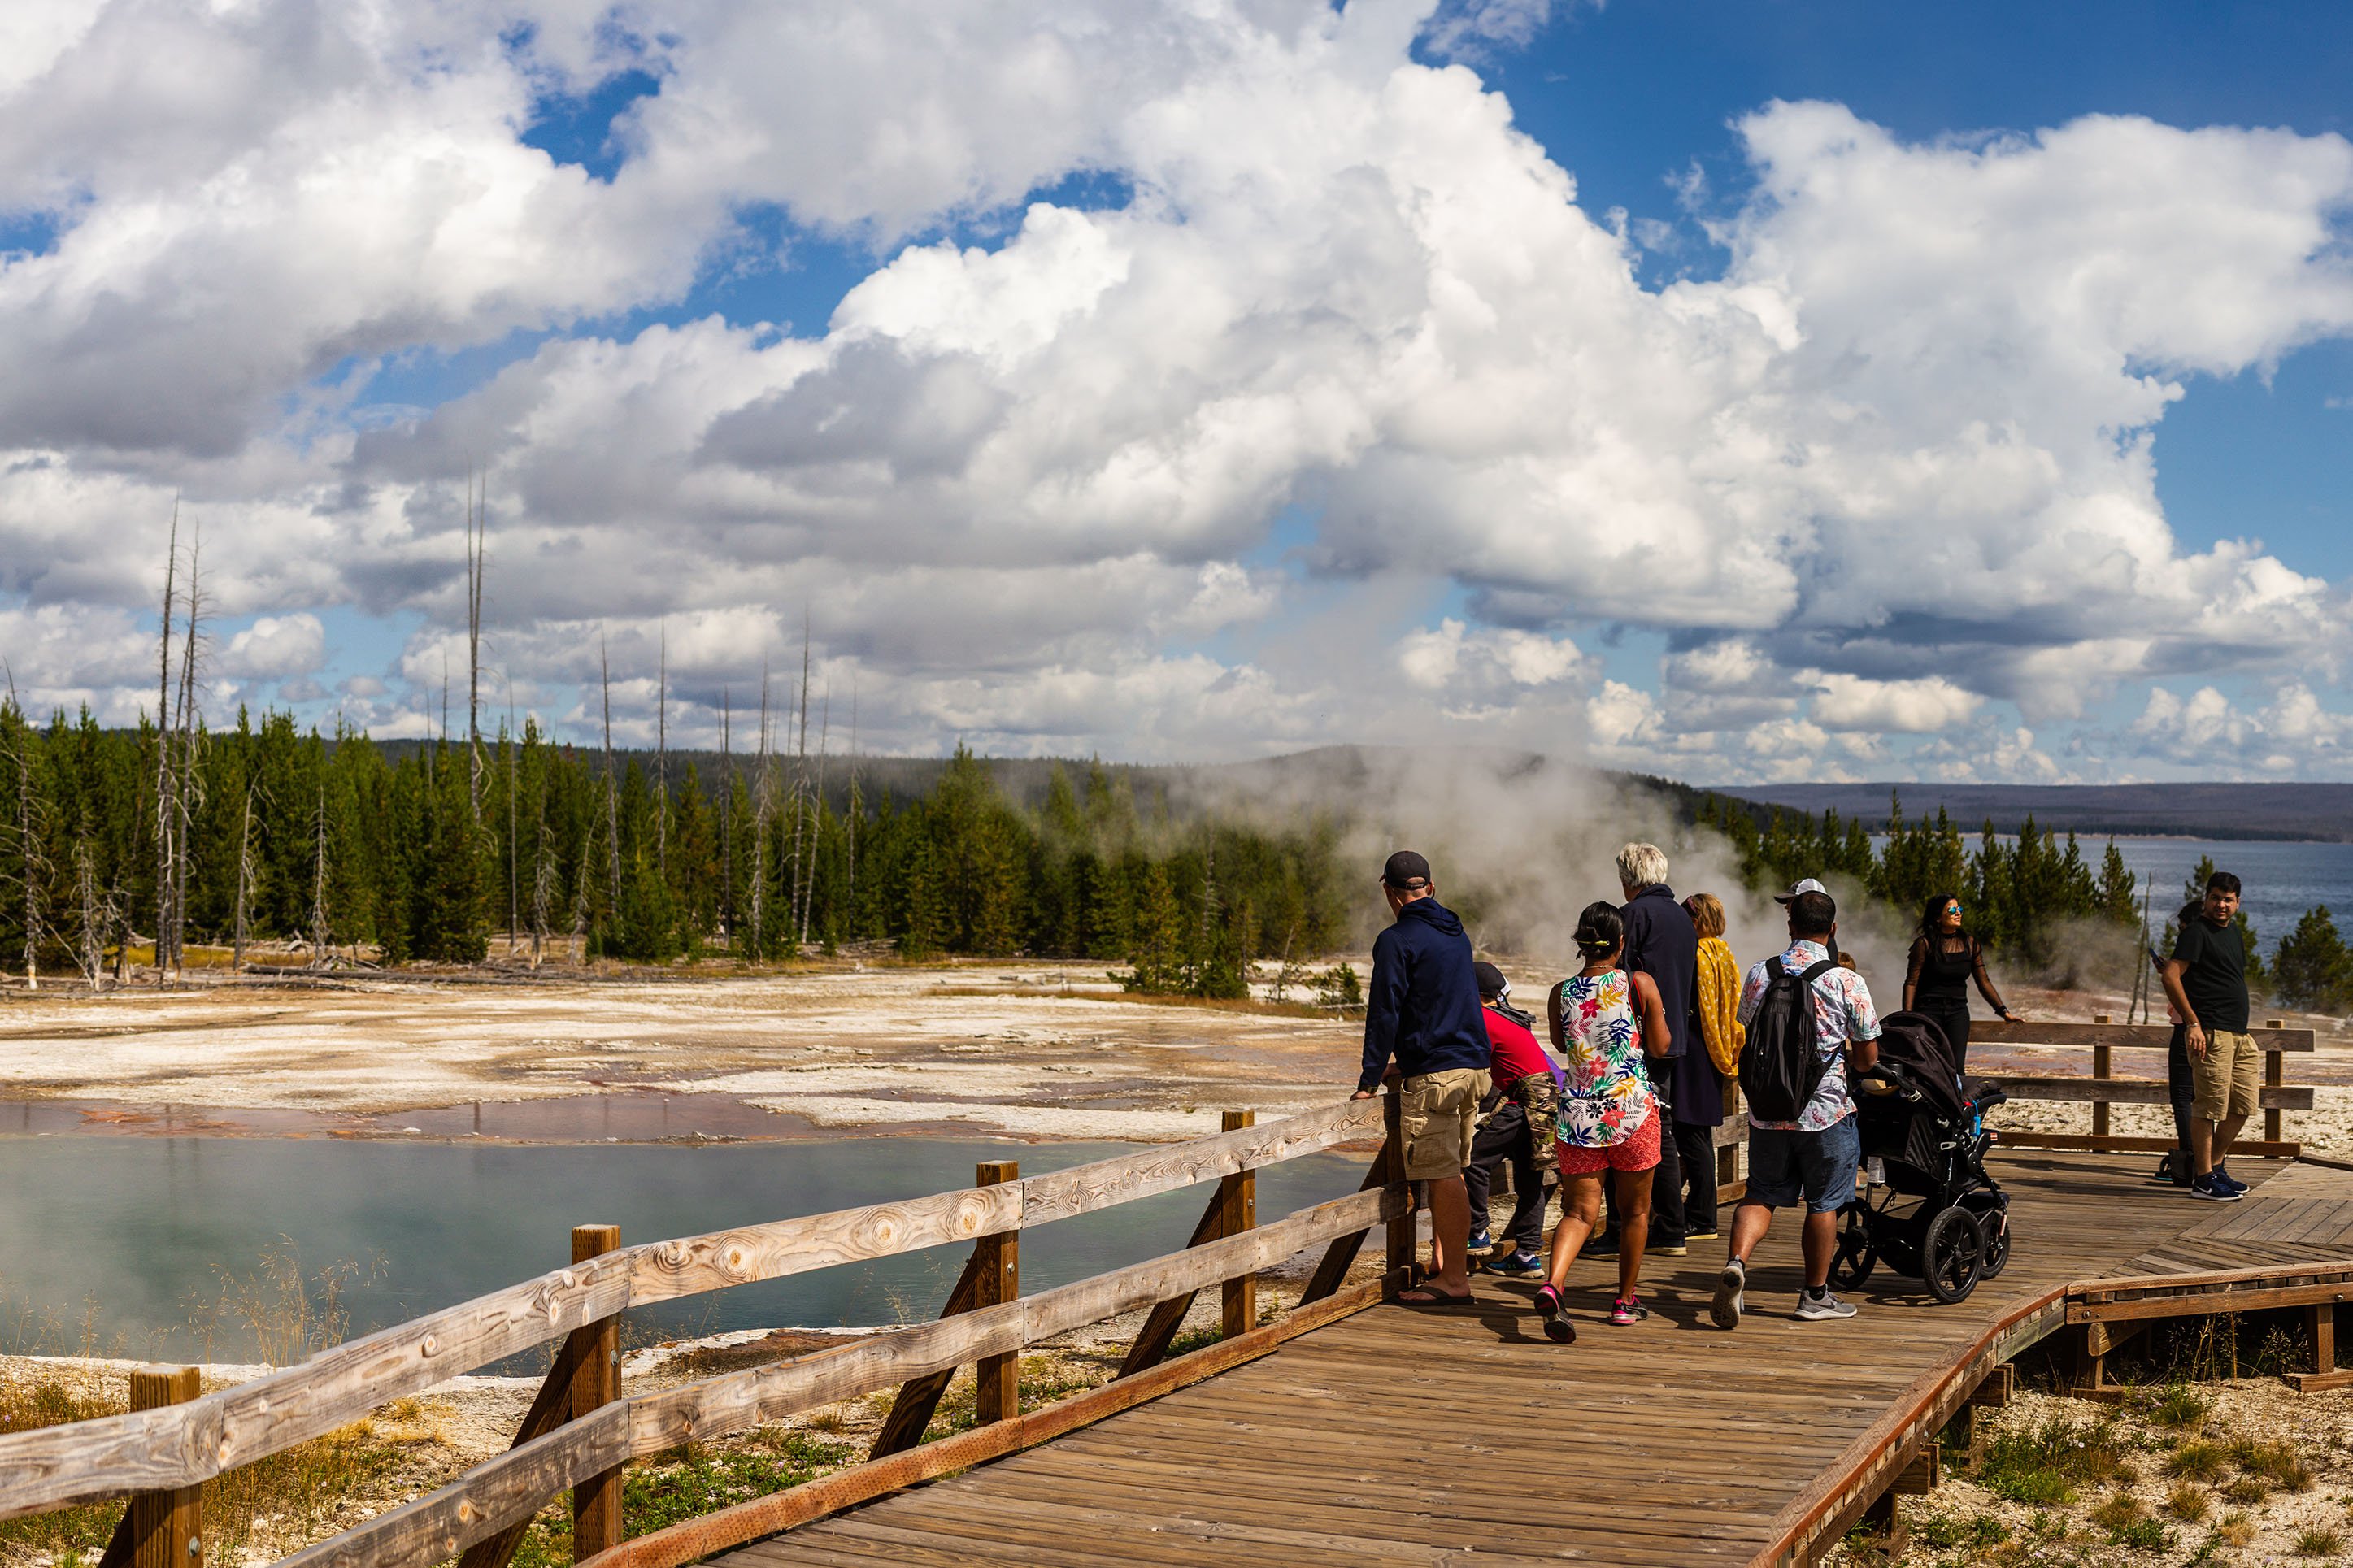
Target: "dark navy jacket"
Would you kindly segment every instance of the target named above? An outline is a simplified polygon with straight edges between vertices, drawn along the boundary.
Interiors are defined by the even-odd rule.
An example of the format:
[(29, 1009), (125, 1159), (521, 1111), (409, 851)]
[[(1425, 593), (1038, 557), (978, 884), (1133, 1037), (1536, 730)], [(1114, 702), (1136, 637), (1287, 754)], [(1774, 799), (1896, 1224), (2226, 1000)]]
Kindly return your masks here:
[(1392, 1055), (1405, 1077), (1462, 1068), (1487, 1070), (1492, 1057), (1474, 973), (1472, 949), (1460, 920), (1432, 896), (1409, 902), (1374, 944), (1359, 1089), (1370, 1090), (1379, 1085)]
[(1715, 1126), (1723, 1120), (1722, 1090), (1718, 1076), (1700, 1037), (1695, 1015), (1697, 932), (1694, 922), (1666, 885), (1655, 885), (1642, 889), (1620, 910), (1625, 926), (1625, 969), (1649, 974), (1659, 990), (1672, 1040), (1669, 1060), (1647, 1062), (1653, 1082), (1665, 1089), (1674, 1121)]

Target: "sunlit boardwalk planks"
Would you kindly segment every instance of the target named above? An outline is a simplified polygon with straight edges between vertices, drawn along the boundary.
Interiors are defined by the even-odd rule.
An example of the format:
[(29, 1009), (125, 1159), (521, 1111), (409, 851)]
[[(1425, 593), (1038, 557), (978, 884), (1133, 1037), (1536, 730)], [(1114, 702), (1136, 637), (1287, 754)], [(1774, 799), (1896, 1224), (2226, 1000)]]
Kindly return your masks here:
[(2145, 1156), (2020, 1153), (1996, 1157), (1994, 1173), (2013, 1192), (2016, 1245), (2010, 1268), (1958, 1307), (1937, 1307), (1914, 1281), (1880, 1273), (1859, 1293), (1863, 1313), (1849, 1322), (1799, 1323), (1789, 1316), (1799, 1280), (1795, 1227), (1785, 1215), (1751, 1269), (1750, 1319), (1730, 1334), (1706, 1323), (1706, 1301), (1721, 1244), (1698, 1244), (1688, 1259), (1653, 1259), (1647, 1270), (1652, 1321), (1626, 1330), (1603, 1323), (1615, 1263), (1582, 1262), (1571, 1281), (1580, 1340), (1566, 1349), (1541, 1338), (1525, 1284), (1482, 1281), (1478, 1307), (1435, 1313), (1377, 1307), (1293, 1342), (1271, 1355), (1032, 1450), (729, 1552), (730, 1568), (892, 1562), (910, 1564), (1481, 1563), (1573, 1562), (1632, 1565), (1751, 1561), (1817, 1500), (1854, 1443), (1928, 1372), (1947, 1364), (2007, 1312), (2061, 1284), (2116, 1275), (2187, 1273), (2353, 1258), (2353, 1172), (2251, 1163), (2239, 1173), (2258, 1185), (2245, 1203), (2219, 1206), (2145, 1184)]

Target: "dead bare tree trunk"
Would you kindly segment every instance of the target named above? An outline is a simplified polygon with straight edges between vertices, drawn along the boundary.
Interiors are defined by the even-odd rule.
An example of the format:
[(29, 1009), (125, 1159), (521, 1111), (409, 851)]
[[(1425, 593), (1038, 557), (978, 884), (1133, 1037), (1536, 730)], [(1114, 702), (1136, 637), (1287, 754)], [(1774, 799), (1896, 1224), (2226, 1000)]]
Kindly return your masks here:
[(195, 809), (194, 764), (197, 653), (201, 608), (201, 527), (192, 534), (189, 579), (185, 596), (186, 620), (180, 678), (179, 743), (174, 880), (170, 943), (174, 976), (177, 979), (184, 968), (187, 874), (192, 858), (193, 819)]
[(14, 719), (10, 739), (17, 782), (16, 830), (22, 882), (24, 943), (23, 963), (27, 990), (37, 990), (37, 954), (42, 924), (42, 892), (48, 868), (41, 842), (39, 804), (34, 789), (29, 724), (16, 698), (12, 671), (8, 674), (7, 709), (0, 720)]
[(519, 852), (518, 756), (519, 736), (515, 722), (515, 710), (511, 675), (507, 681), (510, 710), (508, 730), (502, 742), (507, 766), (507, 802), (509, 808), (508, 850), (510, 890), (510, 918), (508, 927), (510, 959), (518, 944), (519, 895)]
[(86, 830), (77, 835), (74, 858), (79, 921), (77, 963), (94, 993), (103, 992), (105, 983), (105, 953), (107, 935), (118, 913), (115, 900), (111, 897), (102, 903), (98, 895), (94, 861)]
[(617, 827), (617, 785), (612, 745), (609, 689), (609, 666), (603, 641), (600, 637), (600, 668), (602, 671), (604, 758), (607, 816), (609, 881), (608, 886), (609, 917), (615, 929), (618, 928), (621, 896), (621, 863)]
[(723, 686), (723, 770), (720, 785), (720, 827), (723, 881), (719, 935), (723, 944), (732, 945), (732, 931), (736, 922), (733, 876), (732, 840), (732, 817), (733, 788), (735, 778), (730, 732), (732, 714), (728, 689)]
[(179, 502), (175, 496), (167, 551), (167, 566), (159, 643), (159, 702), (157, 721), (156, 821), (157, 832), (155, 956), (157, 985), (164, 984), (166, 973), (166, 941), (171, 908), (175, 807), (173, 798), (174, 772), (171, 764), (174, 738), (170, 702), (172, 687), (171, 656)]
[(543, 963), (554, 889), (554, 859), (549, 849), (546, 822), (543, 784), (538, 805), (533, 915), (534, 942), (531, 963), (534, 970)]
[(245, 952), (248, 936), (248, 912), (250, 893), (256, 872), (251, 833), (253, 816), (254, 785), (248, 782), (243, 806), (233, 937), (232, 970), (240, 973), (245, 965)]
[(656, 796), (658, 866), (666, 883), (668, 877), (667, 847), (667, 817), (670, 805), (670, 795), (668, 785), (666, 730), (667, 679), (666, 623), (661, 626), (658, 683), (658, 736)]
[(486, 564), (486, 500), (487, 475), (483, 475), (481, 505), (476, 503), (472, 477), (469, 479), (467, 526), (469, 642), (469, 724), (470, 801), (474, 826), (478, 832), (481, 826), (481, 787), (482, 762), (479, 726), (479, 682), (482, 593)]
[(806, 907), (803, 879), (803, 836), (807, 763), (807, 726), (809, 688), (810, 640), (808, 620), (805, 612), (804, 659), (798, 698), (798, 734), (790, 802), (793, 815), (793, 835), (787, 931), (799, 942), (806, 942)]
[(850, 934), (855, 937), (857, 914), (856, 889), (858, 831), (862, 809), (858, 775), (859, 751), (858, 689), (853, 679), (849, 771), (847, 820), (848, 843), (847, 872), (844, 901), (849, 914)]
[(328, 919), (327, 893), (328, 828), (323, 784), (319, 789), (315, 815), (313, 900), (311, 913), (311, 964), (315, 967), (323, 966), (327, 962), (330, 933)]
[(754, 791), (754, 843), (750, 872), (752, 949), (754, 957), (765, 952), (765, 921), (767, 873), (766, 863), (771, 794), (769, 699), (769, 675), (764, 665), (759, 727), (758, 761)]
[(814, 900), (814, 889), (820, 853), (818, 832), (823, 817), (827, 748), (829, 732), (829, 691), (823, 700), (819, 745), (817, 759), (810, 837), (809, 869), (803, 899), (800, 923), (800, 942), (805, 947), (809, 941), (809, 925)]

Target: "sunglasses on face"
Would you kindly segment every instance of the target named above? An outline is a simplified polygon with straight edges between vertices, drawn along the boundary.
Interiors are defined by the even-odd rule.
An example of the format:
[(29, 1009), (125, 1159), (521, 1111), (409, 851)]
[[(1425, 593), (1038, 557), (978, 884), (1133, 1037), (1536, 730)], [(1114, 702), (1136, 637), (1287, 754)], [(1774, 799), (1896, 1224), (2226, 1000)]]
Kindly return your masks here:
[(1949, 915), (1958, 915), (1964, 912), (1961, 905), (1955, 903), (1947, 906), (1943, 912)]

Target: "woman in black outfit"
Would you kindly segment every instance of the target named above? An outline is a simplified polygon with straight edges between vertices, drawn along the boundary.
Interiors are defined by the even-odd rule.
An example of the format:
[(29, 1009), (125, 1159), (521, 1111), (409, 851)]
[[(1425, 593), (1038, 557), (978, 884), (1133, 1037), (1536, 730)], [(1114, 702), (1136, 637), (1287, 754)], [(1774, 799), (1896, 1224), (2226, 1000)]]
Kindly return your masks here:
[(1926, 1014), (1938, 1023), (1954, 1051), (1957, 1068), (1965, 1074), (1970, 1023), (1967, 990), (1971, 979), (2000, 1018), (2013, 1018), (1985, 971), (1980, 944), (1963, 926), (1963, 907), (1956, 895), (1942, 894), (1926, 902), (1916, 939), (1911, 947), (1904, 991), (1904, 1007)]

